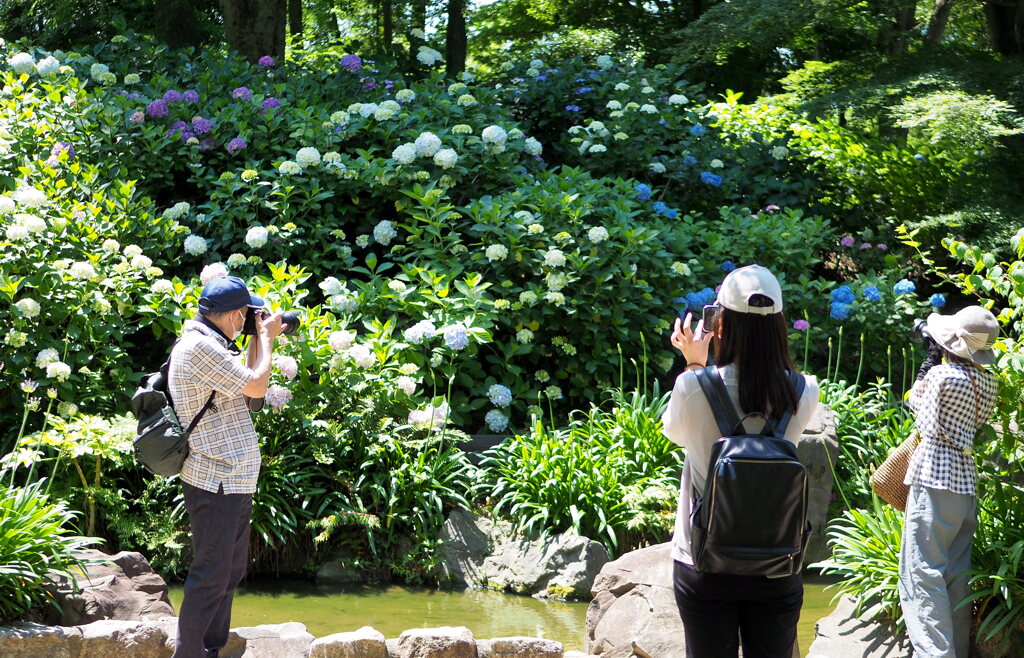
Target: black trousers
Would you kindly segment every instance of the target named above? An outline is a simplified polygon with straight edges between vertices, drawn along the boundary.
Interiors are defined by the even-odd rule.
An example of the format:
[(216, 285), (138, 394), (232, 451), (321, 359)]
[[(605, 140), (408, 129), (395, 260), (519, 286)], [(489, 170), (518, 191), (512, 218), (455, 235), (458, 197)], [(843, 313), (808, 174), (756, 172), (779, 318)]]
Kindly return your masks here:
[(183, 483), (184, 502), (189, 515), (192, 534), (193, 557), (184, 589), (184, 597), (179, 612), (177, 636), (173, 658), (205, 658), (215, 655), (226, 644), (230, 627), (231, 610), (234, 593), (246, 570), (252, 499), (252, 494), (224, 494), (222, 486), (217, 494)]
[(698, 573), (693, 567), (676, 561), (674, 565), (674, 589), (676, 601), (684, 626), (687, 658), (737, 658), (741, 639), (745, 658), (791, 658), (803, 599), (802, 575), (774, 578)]

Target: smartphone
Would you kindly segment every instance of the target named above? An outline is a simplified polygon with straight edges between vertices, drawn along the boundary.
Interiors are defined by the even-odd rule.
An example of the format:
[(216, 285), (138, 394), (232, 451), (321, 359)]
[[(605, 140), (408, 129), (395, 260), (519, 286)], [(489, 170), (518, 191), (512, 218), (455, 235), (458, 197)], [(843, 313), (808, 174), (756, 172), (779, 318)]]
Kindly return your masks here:
[(716, 304), (711, 305), (705, 305), (703, 308), (703, 329), (704, 333), (713, 333), (717, 332), (720, 307)]

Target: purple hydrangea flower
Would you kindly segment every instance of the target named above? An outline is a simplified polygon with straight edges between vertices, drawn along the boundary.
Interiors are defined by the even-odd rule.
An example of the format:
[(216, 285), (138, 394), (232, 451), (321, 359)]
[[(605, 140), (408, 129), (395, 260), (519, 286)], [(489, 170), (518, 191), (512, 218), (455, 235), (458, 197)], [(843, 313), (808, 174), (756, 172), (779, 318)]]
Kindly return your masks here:
[(181, 134), (182, 141), (187, 141), (190, 139), (195, 138), (195, 134), (192, 132), (187, 130), (183, 130)]
[(140, 111), (136, 111), (131, 115), (129, 119), (132, 123), (137, 125), (145, 123), (145, 114)]
[(592, 91), (592, 87), (583, 86), (576, 90), (576, 94), (578, 95), (582, 95)]
[(59, 157), (61, 153), (66, 153), (69, 161), (75, 157), (75, 149), (71, 143), (64, 141), (60, 141), (53, 146), (51, 152), (51, 156), (55, 158)]
[(859, 249), (862, 250), (866, 250), (871, 248), (873, 244), (866, 242), (864, 242), (860, 244)]
[(198, 147), (200, 151), (207, 151), (212, 150), (217, 147), (217, 141), (212, 138), (207, 138), (200, 141), (199, 147)]
[(134, 100), (142, 97), (143, 96), (139, 93), (137, 92), (133, 92), (128, 94), (125, 98), (128, 101)]
[(264, 67), (271, 67), (275, 66), (275, 59), (268, 55), (266, 55), (259, 58), (258, 65)]
[(805, 331), (810, 328), (810, 324), (807, 320), (801, 319), (797, 319), (793, 324), (793, 328), (798, 331)]
[(375, 90), (378, 86), (377, 81), (371, 79), (363, 83), (364, 88), (371, 90)]
[(184, 101), (188, 103), (197, 103), (200, 99), (199, 94), (194, 90), (185, 90), (183, 97)]
[(341, 62), (342, 67), (351, 72), (359, 71), (363, 64), (362, 60), (358, 55), (352, 54), (348, 54), (342, 57)]
[(384, 88), (387, 90), (391, 90), (395, 87), (393, 81), (385, 79), (384, 84)]
[(855, 243), (855, 239), (851, 236), (848, 235), (843, 237), (840, 241), (840, 245), (844, 247), (852, 247)]
[(263, 101), (262, 106), (263, 110), (267, 110), (279, 108), (281, 104), (280, 100), (274, 97), (268, 97)]
[(146, 110), (150, 117), (157, 118), (167, 117), (169, 111), (166, 102), (161, 99), (158, 99), (153, 101), (148, 105)]
[(876, 245), (876, 248), (882, 251), (887, 251), (888, 249), (888, 245), (884, 243), (880, 243)]
[(210, 120), (196, 115), (192, 120), (192, 125), (194, 130), (197, 135), (204, 135), (210, 133), (213, 127), (213, 122)]
[(248, 100), (252, 99), (253, 95), (251, 90), (245, 86), (241, 86), (233, 90), (232, 95), (233, 98), (238, 99)]
[(182, 120), (176, 120), (172, 125), (169, 134), (175, 132), (180, 132), (188, 128), (188, 124)]
[(576, 105), (571, 104), (566, 106), (565, 105), (565, 110), (569, 112), (578, 112), (582, 109), (580, 107)]
[(229, 154), (233, 154), (247, 146), (246, 142), (243, 138), (239, 137), (231, 140), (227, 145), (226, 149)]
[(765, 212), (769, 213), (773, 213), (776, 212), (780, 210), (779, 206), (774, 204), (770, 204), (764, 208)]
[(172, 89), (167, 91), (163, 96), (164, 101), (169, 104), (182, 101), (183, 97), (181, 93), (177, 91)]

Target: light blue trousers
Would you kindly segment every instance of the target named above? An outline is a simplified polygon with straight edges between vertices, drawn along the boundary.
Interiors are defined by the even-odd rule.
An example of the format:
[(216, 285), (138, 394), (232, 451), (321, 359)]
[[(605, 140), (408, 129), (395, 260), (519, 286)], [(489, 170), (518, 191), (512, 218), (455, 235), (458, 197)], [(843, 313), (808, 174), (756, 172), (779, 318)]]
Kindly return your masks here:
[(976, 515), (977, 505), (975, 496), (955, 493), (945, 490), (911, 485), (905, 515), (899, 566), (899, 595), (908, 634), (914, 649), (915, 658), (968, 658), (970, 644), (971, 604), (953, 610), (969, 593), (968, 579), (965, 573), (971, 567), (971, 543), (977, 524)]

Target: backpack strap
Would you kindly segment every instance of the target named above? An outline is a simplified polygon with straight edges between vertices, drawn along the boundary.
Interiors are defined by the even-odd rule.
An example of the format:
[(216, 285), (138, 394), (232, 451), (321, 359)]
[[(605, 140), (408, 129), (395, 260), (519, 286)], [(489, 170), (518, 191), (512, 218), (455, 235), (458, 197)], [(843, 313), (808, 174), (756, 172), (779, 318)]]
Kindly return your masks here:
[(203, 407), (192, 420), (187, 429), (186, 435), (190, 435), (203, 416), (212, 405), (214, 400), (215, 391), (211, 391), (209, 398)]
[(722, 436), (730, 436), (734, 434), (741, 421), (724, 385), (719, 369), (716, 365), (696, 371), (696, 376), (704, 394), (710, 406)]
[[(796, 405), (798, 406), (805, 387), (805, 379), (802, 374), (794, 371), (787, 371), (787, 375), (795, 390)], [(796, 407), (787, 410), (775, 425), (775, 435), (779, 438), (783, 438), (794, 413)]]

